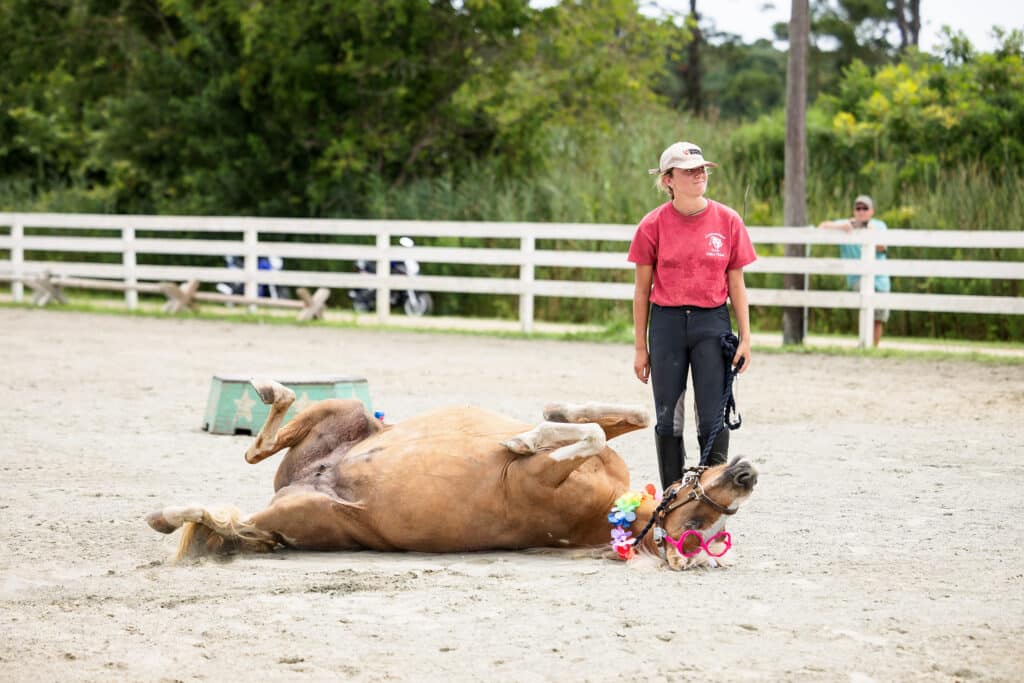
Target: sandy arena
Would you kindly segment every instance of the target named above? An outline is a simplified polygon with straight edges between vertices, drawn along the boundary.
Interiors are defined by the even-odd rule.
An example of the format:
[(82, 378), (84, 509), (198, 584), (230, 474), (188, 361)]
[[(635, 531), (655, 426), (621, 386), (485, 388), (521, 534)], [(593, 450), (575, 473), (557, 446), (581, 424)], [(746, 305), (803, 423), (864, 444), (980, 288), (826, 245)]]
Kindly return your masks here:
[[(10, 436), (0, 455), (0, 681), (314, 681), (326, 680), (463, 681), (1018, 681), (1024, 678), (1024, 461), (1024, 366), (759, 353), (736, 387), (744, 427), (733, 434), (732, 453), (749, 456), (760, 470), (760, 482), (747, 506), (731, 521), (734, 567), (681, 573), (599, 560), (572, 551), (500, 552), (449, 555), (285, 552), (180, 566), (168, 562), (178, 538), (155, 534), (142, 519), (147, 512), (170, 503), (233, 503), (250, 513), (269, 501), (278, 456), (253, 467), (242, 460), (250, 437), (209, 435), (200, 426), (213, 373), (277, 376), (354, 374), (367, 377), (374, 404), (393, 422), (444, 404), (474, 404), (534, 422), (549, 399), (650, 404), (649, 389), (632, 378), (630, 346), (433, 334), (106, 316), (0, 308), (1, 430)], [(632, 469), (634, 488), (657, 478), (652, 431), (644, 430), (611, 442)], [(688, 413), (687, 451), (697, 453)]]

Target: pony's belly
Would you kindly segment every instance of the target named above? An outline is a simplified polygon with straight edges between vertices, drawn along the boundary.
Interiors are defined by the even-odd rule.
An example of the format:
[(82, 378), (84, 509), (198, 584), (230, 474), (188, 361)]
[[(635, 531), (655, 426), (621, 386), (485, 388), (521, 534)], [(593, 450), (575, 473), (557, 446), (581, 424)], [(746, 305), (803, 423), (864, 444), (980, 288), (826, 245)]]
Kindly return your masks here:
[[(456, 475), (441, 477), (426, 473), (408, 477), (398, 487), (392, 482), (379, 487), (365, 498), (364, 518), (369, 521), (381, 546), (419, 552), (463, 552), (481, 550), (519, 549), (530, 547), (569, 547), (604, 542), (607, 535), (606, 511), (595, 509), (593, 502), (597, 497), (589, 486), (586, 490), (534, 491), (522, 486), (523, 482), (506, 479), (491, 471), (477, 472), (471, 466)], [(595, 536), (589, 523), (596, 520), (600, 533)]]

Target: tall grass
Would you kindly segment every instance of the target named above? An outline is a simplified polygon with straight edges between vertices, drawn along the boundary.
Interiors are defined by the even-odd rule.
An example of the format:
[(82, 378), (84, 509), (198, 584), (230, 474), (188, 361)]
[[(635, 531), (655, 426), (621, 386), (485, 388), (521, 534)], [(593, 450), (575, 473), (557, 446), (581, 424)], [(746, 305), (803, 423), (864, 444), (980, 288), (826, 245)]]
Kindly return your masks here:
[[(739, 138), (779, 136), (777, 117), (746, 125), (697, 119), (662, 110), (641, 111), (608, 131), (579, 135), (557, 129), (548, 133), (544, 165), (519, 178), (503, 172), (500, 159), (481, 161), (457, 178), (451, 175), (416, 181), (396, 188), (377, 180), (365, 199), (366, 215), (373, 218), (608, 223), (635, 223), (665, 199), (646, 170), (657, 165), (661, 151), (674, 141), (685, 140), (701, 145), (707, 158), (719, 163), (709, 182), (708, 196), (739, 210), (748, 225), (783, 225), (782, 144), (753, 147), (735, 142)], [(900, 180), (898, 166), (879, 165), (869, 176), (852, 169), (832, 168), (838, 162), (828, 150), (809, 150), (807, 211), (809, 224), (849, 213), (852, 198), (861, 192), (873, 195), (880, 215), (893, 228), (1015, 230), (1024, 229), (1024, 179), (1015, 168), (995, 173), (974, 163), (942, 170), (926, 182), (910, 185)]]
[[(549, 134), (544, 165), (526, 178), (512, 178), (501, 172), (499, 161), (482, 162), (462, 177), (425, 180), (397, 188), (378, 187), (380, 191), (369, 196), (367, 207), (372, 216), (417, 219), (564, 222), (635, 223), (664, 200), (646, 169), (656, 166), (662, 149), (680, 139), (701, 145), (707, 158), (720, 164), (710, 179), (708, 196), (739, 210), (748, 225), (783, 225), (782, 155), (778, 115), (747, 125), (694, 119), (661, 110), (640, 111), (612, 130), (580, 136), (556, 130)], [(939, 170), (932, 178), (909, 185), (899, 177), (898, 164), (878, 164), (868, 176), (855, 169), (834, 168), (841, 160), (822, 149), (819, 155), (812, 146), (809, 155), (807, 211), (809, 225), (850, 213), (852, 198), (861, 193), (873, 194), (879, 216), (892, 228), (1016, 230), (1024, 229), (1024, 180), (1013, 169), (995, 174), (977, 164)], [(1009, 339), (1022, 337), (1024, 322), (1012, 318), (895, 311), (889, 322), (890, 333), (920, 336), (950, 336), (979, 339)], [(544, 318), (624, 324), (630, 319), (628, 302), (538, 301), (537, 315)], [(896, 278), (893, 291), (1019, 295), (1019, 282)], [(854, 333), (857, 323), (856, 312), (813, 310), (810, 321), (810, 331)], [(782, 312), (776, 309), (755, 312), (754, 327), (778, 330)], [(631, 281), (630, 271), (573, 272), (574, 278)], [(748, 275), (753, 286), (781, 287), (781, 276)], [(843, 278), (814, 277), (812, 287), (842, 289)], [(924, 256), (925, 249), (901, 248), (891, 255), (900, 259)], [(931, 258), (965, 258), (964, 250), (930, 251)], [(487, 306), (469, 308), (463, 299), (458, 308), (488, 314)], [(511, 314), (516, 309), (506, 301), (499, 308)], [(1002, 253), (1003, 258), (1023, 259), (1021, 254)], [(744, 144), (744, 139), (755, 139), (759, 144)]]

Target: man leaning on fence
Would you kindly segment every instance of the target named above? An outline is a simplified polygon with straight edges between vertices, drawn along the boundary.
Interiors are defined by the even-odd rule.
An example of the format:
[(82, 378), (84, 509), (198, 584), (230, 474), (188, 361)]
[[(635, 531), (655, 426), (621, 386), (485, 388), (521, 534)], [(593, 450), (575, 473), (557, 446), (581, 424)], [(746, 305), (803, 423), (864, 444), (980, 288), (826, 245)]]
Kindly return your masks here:
[[(870, 196), (860, 194), (854, 201), (854, 214), (852, 218), (846, 218), (823, 222), (818, 225), (819, 228), (841, 230), (848, 232), (859, 229), (887, 230), (887, 226), (883, 221), (874, 218), (874, 204)], [(875, 308), (874, 315), (873, 343), (877, 348), (881, 338), (884, 323), (888, 321), (889, 310)], [(857, 244), (840, 244), (840, 257), (851, 259), (861, 259), (861, 246)], [(875, 291), (887, 293), (891, 291), (890, 277), (885, 273), (875, 276)], [(856, 290), (859, 285), (860, 276), (850, 274), (847, 278), (847, 289)], [(876, 245), (876, 259), (886, 259), (886, 245)]]

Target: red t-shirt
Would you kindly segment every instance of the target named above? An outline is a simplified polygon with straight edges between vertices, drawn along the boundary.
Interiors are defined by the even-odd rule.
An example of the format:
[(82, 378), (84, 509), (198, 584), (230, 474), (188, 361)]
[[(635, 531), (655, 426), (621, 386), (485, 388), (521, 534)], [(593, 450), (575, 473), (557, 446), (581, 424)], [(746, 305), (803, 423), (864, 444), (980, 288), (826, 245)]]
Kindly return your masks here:
[(726, 271), (742, 268), (756, 260), (756, 254), (743, 221), (735, 210), (709, 199), (707, 209), (695, 216), (683, 216), (668, 202), (650, 212), (639, 224), (629, 251), (628, 260), (639, 265), (653, 265), (653, 286), (649, 301), (662, 306), (694, 306), (708, 308), (720, 306), (726, 302), (728, 291)]

